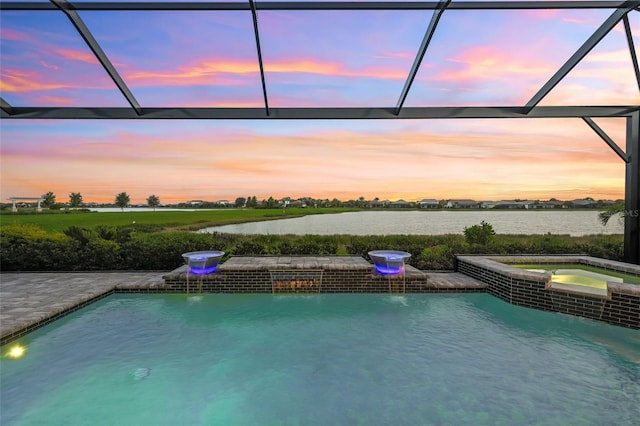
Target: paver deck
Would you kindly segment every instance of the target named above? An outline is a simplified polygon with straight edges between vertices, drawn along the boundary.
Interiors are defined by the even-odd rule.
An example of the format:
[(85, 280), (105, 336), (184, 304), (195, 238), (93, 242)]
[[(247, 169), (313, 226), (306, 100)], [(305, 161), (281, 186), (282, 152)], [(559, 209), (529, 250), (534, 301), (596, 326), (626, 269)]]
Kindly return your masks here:
[(0, 274), (0, 342), (4, 343), (13, 334), (21, 330), (33, 329), (55, 318), (113, 292), (117, 288), (149, 288), (160, 287), (164, 285), (161, 272), (90, 272), (76, 273), (6, 273)]

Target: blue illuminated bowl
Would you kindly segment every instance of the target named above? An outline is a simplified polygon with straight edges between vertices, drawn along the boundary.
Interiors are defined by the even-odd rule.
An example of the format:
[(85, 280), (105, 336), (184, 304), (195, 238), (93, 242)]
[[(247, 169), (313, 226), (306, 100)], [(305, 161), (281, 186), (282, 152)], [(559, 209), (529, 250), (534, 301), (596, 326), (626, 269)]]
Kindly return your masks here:
[(403, 251), (385, 250), (370, 251), (368, 254), (374, 264), (375, 270), (378, 273), (382, 275), (394, 275), (402, 273), (404, 269), (405, 262), (412, 254)]
[(217, 271), (217, 267), (225, 252), (221, 251), (198, 251), (194, 252), (183, 253), (182, 256), (188, 267), (189, 272), (194, 275), (200, 275), (213, 273)]

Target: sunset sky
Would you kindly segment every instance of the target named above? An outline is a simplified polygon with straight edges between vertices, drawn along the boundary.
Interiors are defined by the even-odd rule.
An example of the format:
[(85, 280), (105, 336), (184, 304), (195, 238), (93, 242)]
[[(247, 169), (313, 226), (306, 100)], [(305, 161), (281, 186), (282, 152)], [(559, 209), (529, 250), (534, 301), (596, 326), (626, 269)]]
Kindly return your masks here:
[[(256, 195), (260, 199), (269, 197), (366, 198), (418, 200), (423, 198), (532, 199), (623, 198), (625, 164), (581, 119), (289, 121), (0, 120), (1, 154), (1, 199), (54, 192), (59, 202), (68, 201), (69, 192), (80, 192), (86, 202), (112, 202), (118, 192), (127, 191), (133, 203), (142, 203), (153, 193), (165, 204), (195, 199), (216, 200)], [(271, 107), (390, 107), (395, 106), (433, 11), (258, 11), (258, 16), (269, 103)], [(170, 12), (80, 12), (81, 16), (142, 106), (259, 107), (264, 105), (250, 11)], [(610, 9), (535, 11), (445, 11), (404, 106), (515, 106), (525, 104), (611, 13)], [(57, 11), (0, 12), (0, 95), (13, 106), (129, 106), (64, 14)], [(539, 105), (640, 105), (640, 95), (623, 26), (620, 22)], [(625, 119), (595, 120), (624, 149)], [(632, 11), (629, 15), (636, 50), (640, 56), (640, 12)]]

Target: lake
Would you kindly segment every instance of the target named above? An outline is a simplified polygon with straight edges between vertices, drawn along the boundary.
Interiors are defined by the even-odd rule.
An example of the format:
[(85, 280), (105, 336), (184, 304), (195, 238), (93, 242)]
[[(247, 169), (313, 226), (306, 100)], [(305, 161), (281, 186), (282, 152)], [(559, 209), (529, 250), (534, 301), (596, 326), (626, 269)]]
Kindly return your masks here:
[(366, 235), (427, 235), (462, 234), (466, 228), (484, 221), (492, 225), (497, 234), (566, 234), (574, 236), (597, 234), (623, 234), (623, 225), (617, 218), (613, 218), (606, 227), (600, 224), (597, 210), (565, 210), (535, 211), (520, 210), (510, 211), (461, 211), (439, 210), (437, 211), (368, 211), (333, 214), (313, 215), (296, 218), (211, 227), (198, 231), (208, 233), (216, 232), (242, 234), (295, 234), (299, 235), (310, 234), (326, 235), (335, 234)]

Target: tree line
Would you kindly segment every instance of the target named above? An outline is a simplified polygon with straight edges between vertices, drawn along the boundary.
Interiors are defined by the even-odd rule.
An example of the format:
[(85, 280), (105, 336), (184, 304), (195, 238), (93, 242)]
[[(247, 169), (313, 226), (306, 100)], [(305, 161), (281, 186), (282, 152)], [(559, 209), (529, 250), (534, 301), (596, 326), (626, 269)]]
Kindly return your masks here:
[[(61, 206), (56, 202), (56, 195), (50, 191), (42, 196), (41, 206), (47, 208), (54, 209)], [(68, 207), (73, 208), (78, 208), (82, 206), (84, 200), (80, 192), (71, 192), (69, 195)], [(130, 204), (130, 196), (125, 192), (120, 192), (115, 197), (114, 203), (116, 207), (123, 209)], [(157, 195), (153, 194), (146, 198), (146, 201), (148, 206), (154, 209), (160, 205), (160, 199)]]

